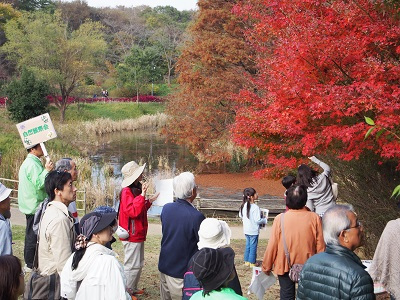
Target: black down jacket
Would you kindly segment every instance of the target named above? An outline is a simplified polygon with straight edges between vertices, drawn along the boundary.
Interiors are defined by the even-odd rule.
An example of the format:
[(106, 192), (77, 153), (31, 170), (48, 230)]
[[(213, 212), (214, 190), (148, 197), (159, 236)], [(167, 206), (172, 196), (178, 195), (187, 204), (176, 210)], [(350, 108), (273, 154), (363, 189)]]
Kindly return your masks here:
[(326, 300), (333, 299), (349, 299), (366, 300), (375, 299), (373, 282), (369, 274), (364, 270), (365, 268), (358, 256), (348, 249), (339, 245), (327, 244), (325, 252), (314, 255), (307, 260), (303, 268), (301, 273), (297, 295), (297, 300), (312, 299), (322, 299)]

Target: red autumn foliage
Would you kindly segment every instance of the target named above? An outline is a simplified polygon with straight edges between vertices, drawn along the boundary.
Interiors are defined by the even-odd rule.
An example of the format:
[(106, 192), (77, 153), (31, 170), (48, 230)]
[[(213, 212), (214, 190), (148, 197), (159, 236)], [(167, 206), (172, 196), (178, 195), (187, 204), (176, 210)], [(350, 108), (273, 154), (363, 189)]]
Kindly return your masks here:
[(372, 150), (384, 159), (400, 159), (400, 143), (386, 131), (377, 139), (363, 139), (369, 127), (364, 121), (364, 116), (369, 116), (379, 125), (394, 131), (400, 131), (400, 65), (399, 61), (400, 33), (400, 10), (394, 6), (385, 5), (389, 2), (367, 0), (345, 1), (290, 0), (274, 1), (247, 0), (234, 8), (234, 12), (245, 20), (254, 22), (246, 33), (247, 40), (257, 52), (255, 59), (260, 73), (255, 81), (256, 91), (243, 89), (239, 94), (236, 120), (232, 130), (235, 142), (250, 149), (256, 149), (257, 157), (263, 161), (265, 168), (260, 174), (280, 174), (296, 167), (306, 156), (328, 153), (344, 160), (358, 159), (365, 150)]

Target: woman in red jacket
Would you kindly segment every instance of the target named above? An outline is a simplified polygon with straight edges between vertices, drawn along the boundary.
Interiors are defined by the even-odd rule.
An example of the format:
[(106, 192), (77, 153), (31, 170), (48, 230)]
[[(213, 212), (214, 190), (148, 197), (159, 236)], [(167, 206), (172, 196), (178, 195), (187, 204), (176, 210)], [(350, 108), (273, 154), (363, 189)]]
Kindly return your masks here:
[(142, 174), (146, 164), (139, 166), (136, 162), (132, 161), (124, 165), (121, 171), (123, 176), (122, 187), (120, 198), (119, 221), (119, 225), (129, 232), (129, 236), (126, 239), (120, 238), (124, 247), (124, 270), (127, 281), (127, 287), (131, 289), (132, 295), (139, 294), (143, 294), (143, 290), (137, 288), (144, 262), (144, 242), (146, 238), (148, 226), (147, 215), (147, 211), (158, 195), (149, 199), (145, 198), (147, 187), (146, 183), (142, 186), (141, 181), (143, 177)]

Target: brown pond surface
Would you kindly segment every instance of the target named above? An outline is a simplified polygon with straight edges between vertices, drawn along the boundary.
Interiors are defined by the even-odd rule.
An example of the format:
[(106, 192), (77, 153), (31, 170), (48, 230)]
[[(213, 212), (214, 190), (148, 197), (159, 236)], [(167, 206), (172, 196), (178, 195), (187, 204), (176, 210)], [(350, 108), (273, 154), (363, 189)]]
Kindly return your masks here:
[[(267, 196), (275, 196), (282, 199), (285, 189), (281, 184), (280, 180), (262, 179), (258, 179), (252, 176), (251, 172), (246, 173), (235, 173), (213, 174), (200, 174), (196, 175), (196, 182), (199, 186), (201, 195), (201, 188), (203, 187), (207, 189), (212, 188), (216, 188), (220, 192), (224, 194), (237, 194), (242, 195), (243, 190), (248, 187), (253, 187), (257, 192), (261, 198)], [(241, 201), (241, 198), (237, 199)]]

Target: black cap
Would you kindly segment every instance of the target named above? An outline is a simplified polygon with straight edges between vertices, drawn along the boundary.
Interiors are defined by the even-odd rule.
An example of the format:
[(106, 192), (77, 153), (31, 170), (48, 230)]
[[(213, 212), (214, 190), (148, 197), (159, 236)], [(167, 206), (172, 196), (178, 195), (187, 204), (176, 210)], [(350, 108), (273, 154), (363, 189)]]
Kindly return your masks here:
[(87, 214), (83, 217), (82, 218), (80, 222), (80, 232), (84, 235), (86, 236), (87, 240), (90, 240), (92, 235), (101, 231), (112, 224), (116, 218), (117, 214), (116, 212), (102, 214), (98, 212), (92, 212)]
[(195, 276), (201, 283), (203, 287), (205, 294), (222, 286), (227, 280), (233, 271), (234, 269), (234, 258), (235, 254), (232, 248), (229, 247), (225, 248), (216, 249), (208, 248), (204, 248), (198, 251), (193, 257), (193, 272)]

